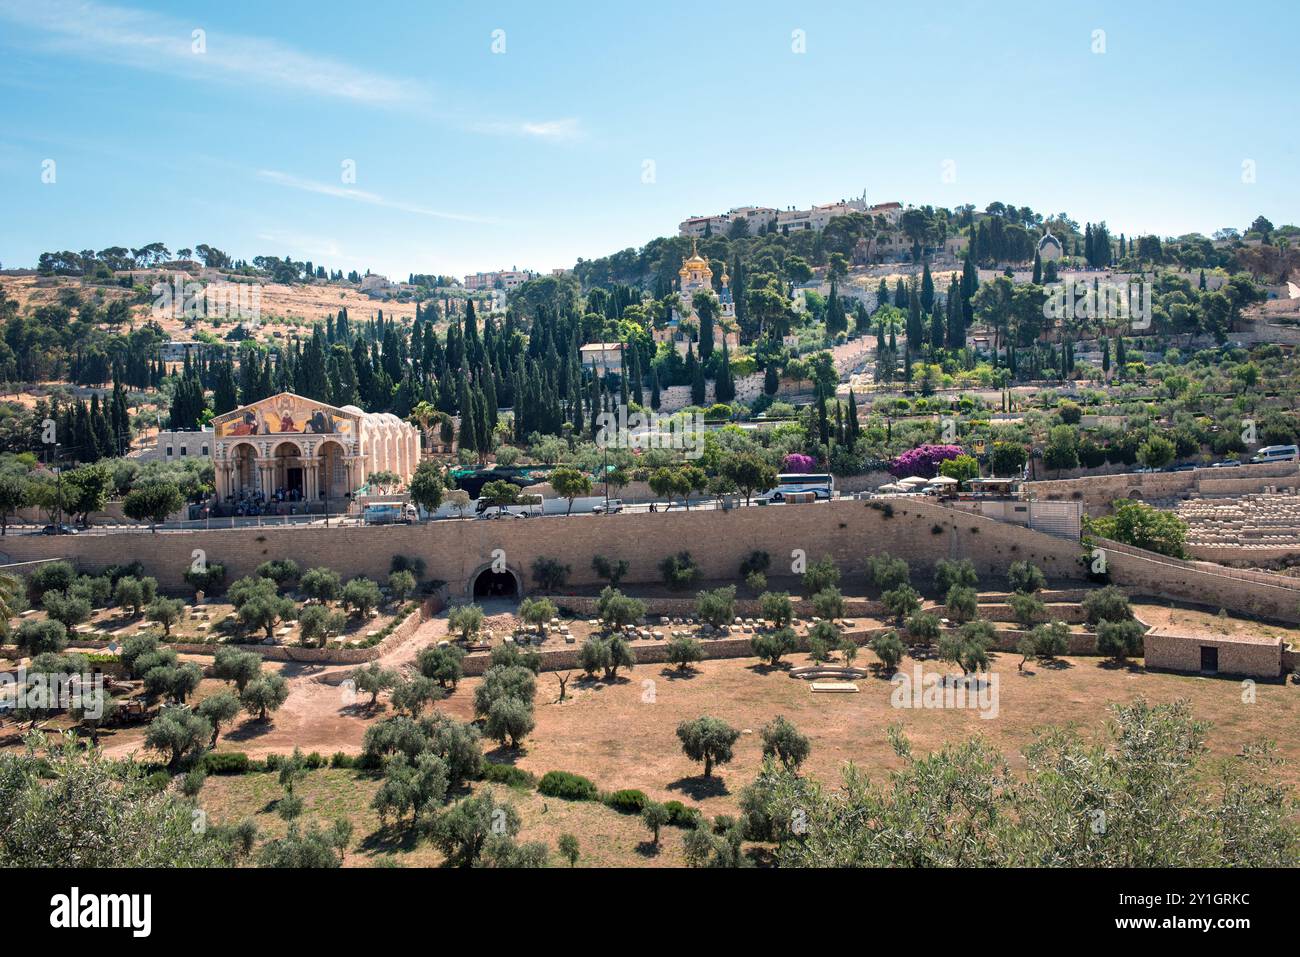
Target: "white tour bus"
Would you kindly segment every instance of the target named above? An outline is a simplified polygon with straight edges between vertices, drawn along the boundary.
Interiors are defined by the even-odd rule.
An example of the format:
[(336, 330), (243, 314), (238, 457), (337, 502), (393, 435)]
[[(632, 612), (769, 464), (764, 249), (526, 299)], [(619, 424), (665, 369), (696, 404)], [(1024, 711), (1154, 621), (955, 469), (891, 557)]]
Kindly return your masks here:
[(761, 497), (762, 501), (776, 503), (785, 502), (791, 493), (812, 493), (816, 500), (828, 500), (833, 497), (834, 487), (834, 479), (830, 473), (784, 473), (777, 476), (777, 485), (765, 495)]
[(1300, 457), (1300, 449), (1295, 445), (1276, 445), (1261, 448), (1251, 460), (1254, 463), (1266, 463), (1288, 461), (1297, 461)]

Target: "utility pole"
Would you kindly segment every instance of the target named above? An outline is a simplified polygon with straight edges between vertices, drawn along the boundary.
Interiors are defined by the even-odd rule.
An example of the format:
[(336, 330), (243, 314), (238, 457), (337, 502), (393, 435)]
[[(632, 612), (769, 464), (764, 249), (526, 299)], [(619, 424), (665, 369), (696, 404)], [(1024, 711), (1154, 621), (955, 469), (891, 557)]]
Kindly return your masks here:
[(63, 514), (62, 507), (63, 503), (62, 494), (62, 475), (61, 464), (59, 460), (59, 444), (56, 440), (53, 446), (55, 462), (54, 468), (56, 476), (56, 496), (57, 514), (55, 531), (56, 535), (62, 533), (62, 523)]

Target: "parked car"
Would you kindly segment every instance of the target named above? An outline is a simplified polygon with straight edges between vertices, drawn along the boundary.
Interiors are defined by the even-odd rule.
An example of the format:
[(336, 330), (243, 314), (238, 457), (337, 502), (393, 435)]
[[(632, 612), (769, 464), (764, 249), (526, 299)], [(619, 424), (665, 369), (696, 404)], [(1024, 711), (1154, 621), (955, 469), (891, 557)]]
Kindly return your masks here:
[(1210, 465), (1211, 468), (1219, 468), (1240, 467), (1241, 463), (1240, 461), (1232, 460), (1225, 460), (1223, 461), (1215, 462)]
[(79, 533), (78, 529), (65, 523), (56, 525), (52, 524), (43, 527), (40, 534), (49, 535), (74, 535)]
[(607, 513), (612, 514), (623, 511), (624, 506), (623, 502), (618, 499), (610, 499), (607, 504), (603, 502), (595, 504), (592, 508), (592, 513), (597, 514)]

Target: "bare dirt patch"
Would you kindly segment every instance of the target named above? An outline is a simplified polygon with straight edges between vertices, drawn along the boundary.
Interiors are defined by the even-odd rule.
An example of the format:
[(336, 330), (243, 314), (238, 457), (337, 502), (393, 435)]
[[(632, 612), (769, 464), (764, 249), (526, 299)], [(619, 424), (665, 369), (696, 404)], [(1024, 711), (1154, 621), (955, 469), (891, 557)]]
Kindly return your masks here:
[(1249, 639), (1267, 639), (1280, 638), (1293, 647), (1300, 647), (1300, 628), (1261, 622), (1240, 617), (1229, 613), (1217, 614), (1202, 610), (1151, 603), (1133, 603), (1132, 608), (1137, 617), (1164, 633), (1211, 637), (1239, 637)]

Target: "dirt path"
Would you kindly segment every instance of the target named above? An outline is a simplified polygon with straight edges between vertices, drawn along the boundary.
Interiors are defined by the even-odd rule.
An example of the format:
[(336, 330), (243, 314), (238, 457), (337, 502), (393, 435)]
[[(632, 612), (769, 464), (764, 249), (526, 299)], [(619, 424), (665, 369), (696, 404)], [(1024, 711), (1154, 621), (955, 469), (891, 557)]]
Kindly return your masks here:
[[(368, 696), (353, 694), (343, 683), (356, 666), (268, 662), (264, 667), (279, 671), (288, 681), (289, 693), (284, 704), (269, 722), (261, 723), (241, 714), (234, 726), (222, 734), (219, 750), (241, 750), (256, 759), (270, 753), (288, 753), (296, 746), (308, 753), (318, 751), (327, 757), (337, 751), (359, 754), (366, 729), (370, 723), (388, 713), (382, 704), (372, 712), (367, 711)], [(447, 617), (445, 613), (425, 622), (408, 638), (377, 659), (383, 667), (413, 672), (415, 659), (421, 650), (444, 638), (447, 633)], [(133, 752), (143, 755), (143, 742), (137, 739), (116, 744), (105, 743), (104, 751), (109, 757), (122, 758)], [(455, 713), (460, 709), (448, 707), (449, 712)]]

